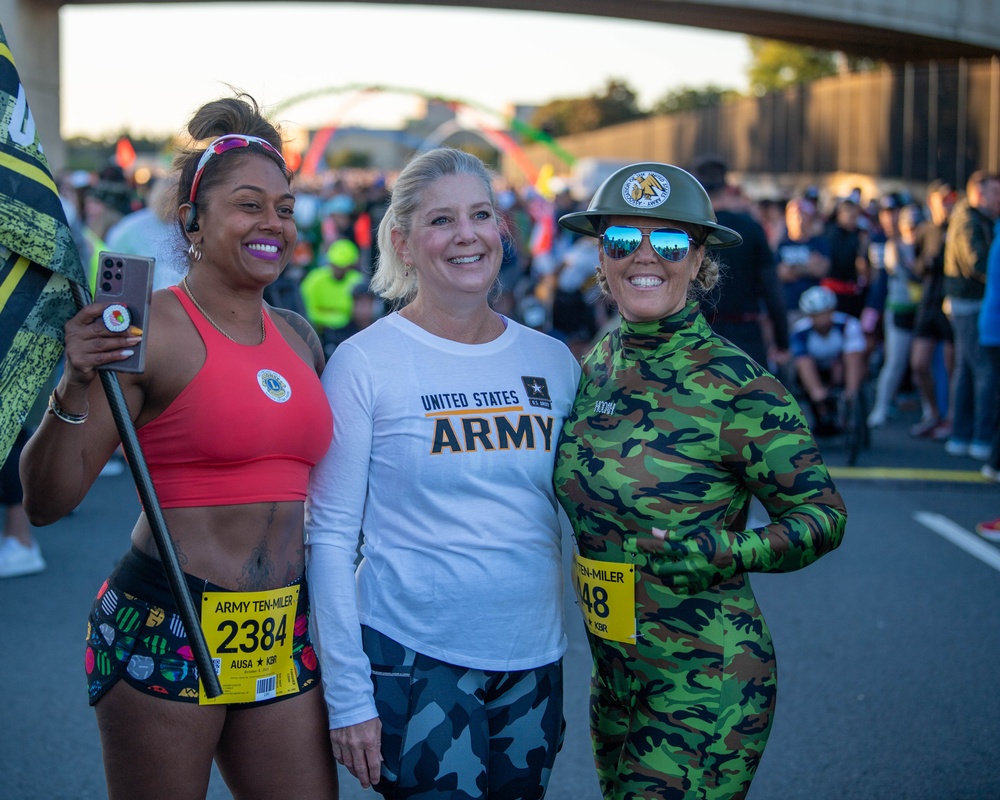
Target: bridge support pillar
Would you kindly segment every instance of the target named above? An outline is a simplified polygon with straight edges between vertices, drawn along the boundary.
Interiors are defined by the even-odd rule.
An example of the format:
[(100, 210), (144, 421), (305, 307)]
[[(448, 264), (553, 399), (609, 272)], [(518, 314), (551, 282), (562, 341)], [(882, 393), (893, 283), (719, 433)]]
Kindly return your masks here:
[(51, 170), (56, 173), (66, 165), (66, 150), (60, 133), (59, 75), (59, 18), (57, 4), (35, 0), (0, 0), (0, 20), (20, 77)]

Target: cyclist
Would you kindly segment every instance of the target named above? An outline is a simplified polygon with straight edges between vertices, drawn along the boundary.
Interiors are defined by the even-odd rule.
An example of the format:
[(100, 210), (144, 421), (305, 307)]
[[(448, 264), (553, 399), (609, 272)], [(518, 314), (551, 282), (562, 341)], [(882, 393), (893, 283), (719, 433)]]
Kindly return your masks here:
[(833, 291), (823, 286), (813, 286), (800, 296), (799, 309), (804, 315), (793, 327), (791, 338), (791, 350), (797, 379), (805, 392), (814, 415), (814, 436), (833, 436), (840, 432), (837, 415), (836, 390), (841, 390), (846, 399), (857, 395), (865, 374), (866, 339), (858, 319), (842, 312), (836, 311), (837, 297)]

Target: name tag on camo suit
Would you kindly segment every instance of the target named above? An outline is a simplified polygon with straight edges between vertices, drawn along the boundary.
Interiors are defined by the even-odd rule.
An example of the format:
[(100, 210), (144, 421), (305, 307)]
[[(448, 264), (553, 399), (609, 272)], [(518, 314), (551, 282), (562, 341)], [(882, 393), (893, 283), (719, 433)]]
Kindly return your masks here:
[(634, 643), (636, 638), (635, 586), (635, 565), (598, 561), (585, 558), (574, 552), (572, 575), (573, 582), (588, 631), (598, 637), (610, 640)]
[(297, 675), (292, 655), (295, 617), (300, 585), (258, 592), (205, 592), (202, 596), (202, 628), (223, 693), (215, 698), (208, 698), (200, 681), (199, 705), (255, 702), (289, 694), (298, 691)]

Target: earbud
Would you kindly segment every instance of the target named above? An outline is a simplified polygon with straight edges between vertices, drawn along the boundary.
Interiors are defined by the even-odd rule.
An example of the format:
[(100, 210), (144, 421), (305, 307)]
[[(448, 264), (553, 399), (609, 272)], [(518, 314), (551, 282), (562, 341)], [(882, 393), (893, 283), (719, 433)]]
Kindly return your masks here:
[(194, 232), (199, 230), (199, 226), (196, 220), (197, 214), (197, 208), (195, 203), (191, 201), (190, 206), (185, 222), (185, 231), (190, 232)]

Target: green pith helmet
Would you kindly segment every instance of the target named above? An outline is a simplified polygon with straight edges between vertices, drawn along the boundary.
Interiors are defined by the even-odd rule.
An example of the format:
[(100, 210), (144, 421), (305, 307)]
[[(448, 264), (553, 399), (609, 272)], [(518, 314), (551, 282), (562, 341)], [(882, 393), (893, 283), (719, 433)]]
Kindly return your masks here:
[(600, 219), (607, 216), (631, 216), (646, 217), (651, 220), (684, 222), (704, 227), (710, 231), (706, 244), (711, 247), (730, 247), (742, 244), (742, 238), (736, 231), (718, 224), (709, 196), (696, 178), (679, 167), (655, 162), (644, 162), (630, 165), (619, 169), (603, 182), (594, 194), (587, 211), (571, 213), (560, 217), (559, 224), (566, 229), (598, 238)]

